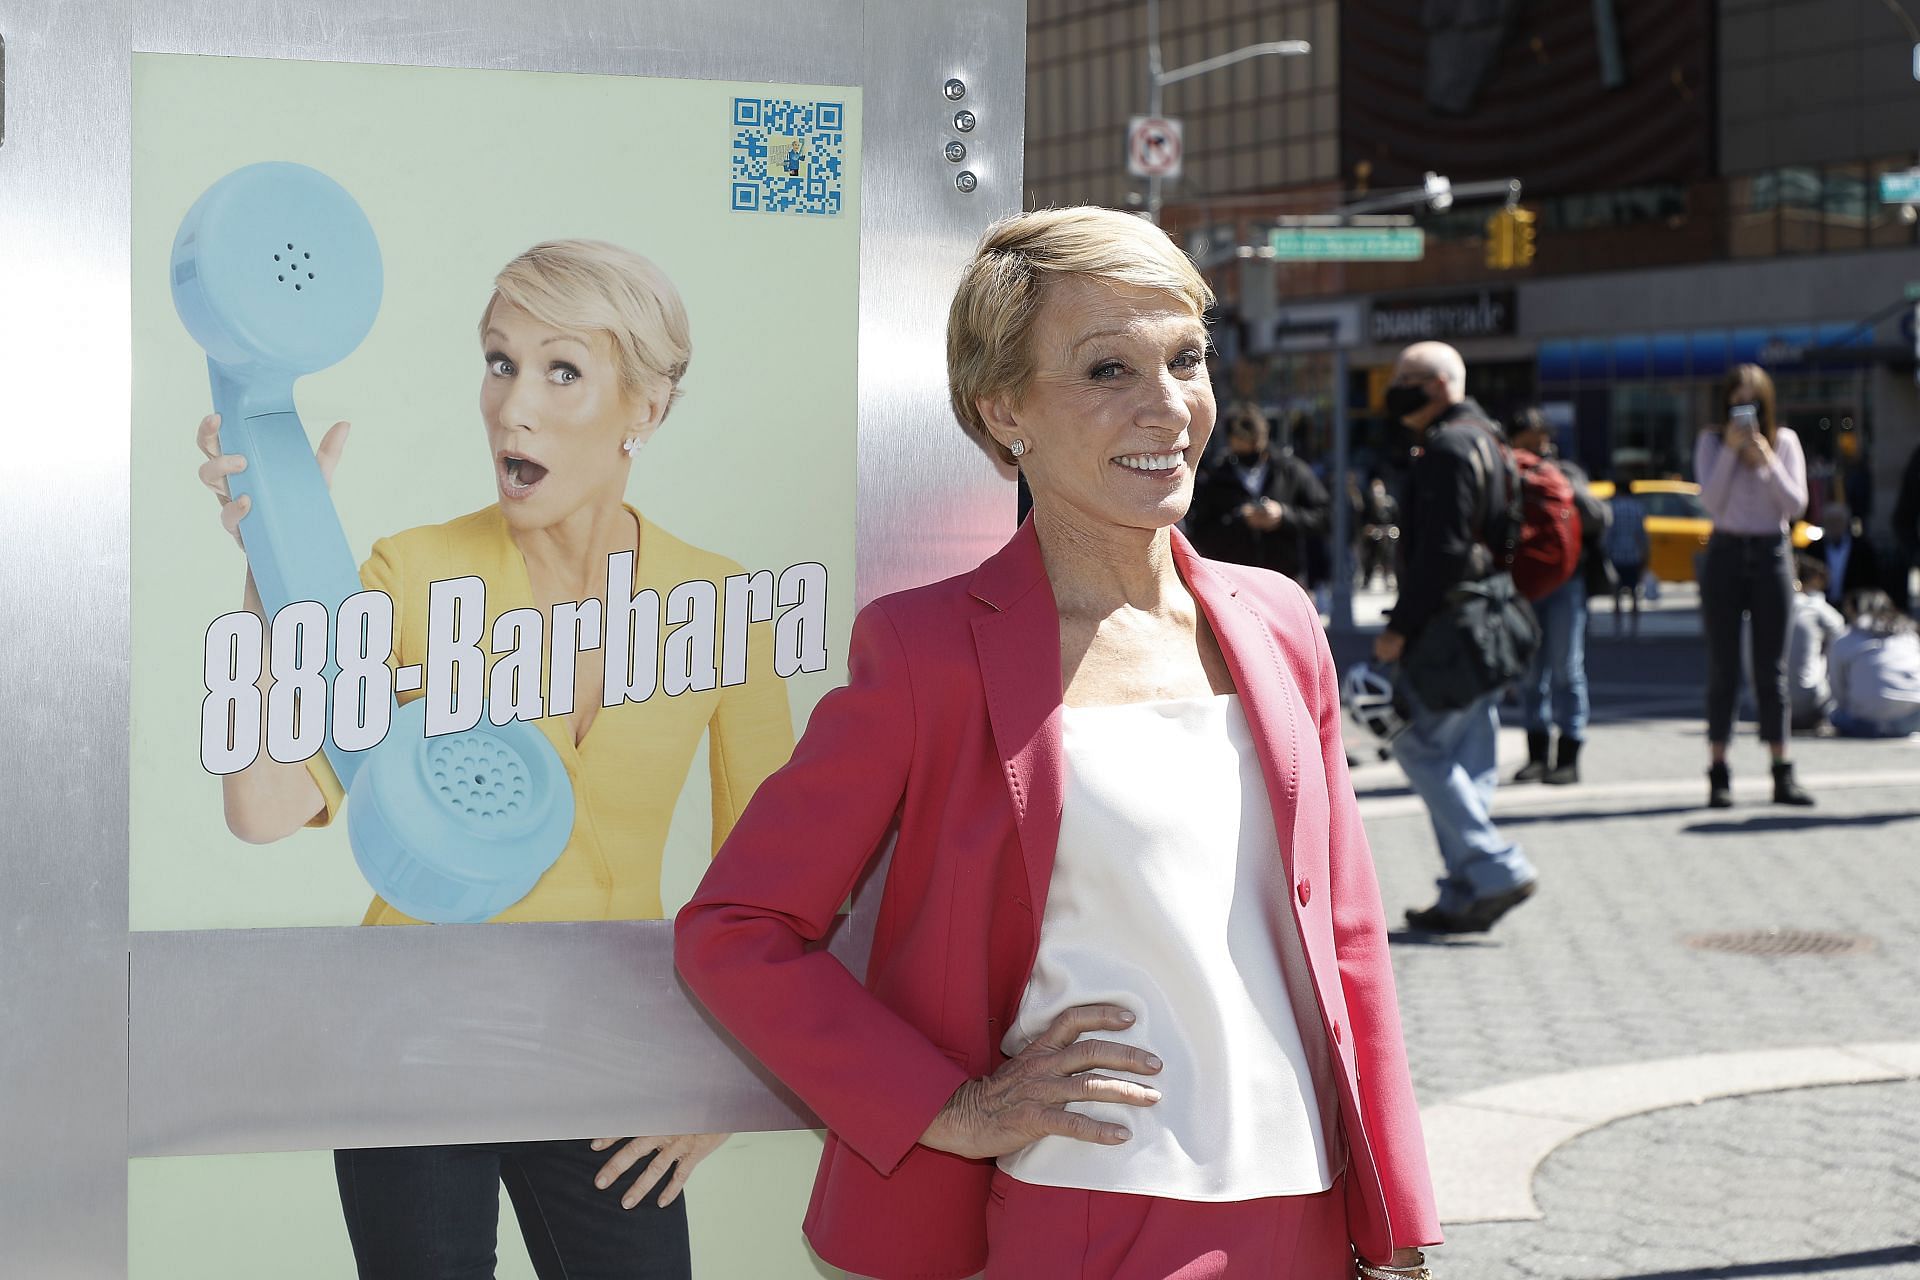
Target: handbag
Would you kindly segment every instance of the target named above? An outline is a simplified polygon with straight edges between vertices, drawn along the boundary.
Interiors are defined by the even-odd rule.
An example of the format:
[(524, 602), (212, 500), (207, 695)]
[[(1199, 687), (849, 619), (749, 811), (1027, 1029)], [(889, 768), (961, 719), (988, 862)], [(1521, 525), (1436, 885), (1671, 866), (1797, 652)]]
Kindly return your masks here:
[(1462, 709), (1522, 677), (1528, 670), (1541, 642), (1541, 631), (1529, 602), (1516, 590), (1510, 573), (1498, 572), (1478, 581), (1461, 583), (1448, 592), (1445, 607), (1422, 627), (1409, 647), (1401, 677), (1424, 708), (1438, 713)]

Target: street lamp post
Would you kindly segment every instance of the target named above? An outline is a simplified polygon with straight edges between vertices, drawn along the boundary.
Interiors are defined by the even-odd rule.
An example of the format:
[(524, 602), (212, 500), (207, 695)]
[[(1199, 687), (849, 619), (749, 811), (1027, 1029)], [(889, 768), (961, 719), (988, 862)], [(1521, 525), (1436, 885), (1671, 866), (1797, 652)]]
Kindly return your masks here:
[[(1149, 116), (1156, 119), (1162, 117), (1162, 92), (1165, 86), (1227, 67), (1256, 57), (1305, 55), (1311, 51), (1310, 43), (1303, 41), (1272, 41), (1249, 46), (1170, 71), (1164, 69), (1160, 45), (1159, 0), (1147, 0), (1149, 80)], [(1161, 211), (1163, 179), (1158, 174), (1149, 177), (1147, 217), (1157, 225)]]

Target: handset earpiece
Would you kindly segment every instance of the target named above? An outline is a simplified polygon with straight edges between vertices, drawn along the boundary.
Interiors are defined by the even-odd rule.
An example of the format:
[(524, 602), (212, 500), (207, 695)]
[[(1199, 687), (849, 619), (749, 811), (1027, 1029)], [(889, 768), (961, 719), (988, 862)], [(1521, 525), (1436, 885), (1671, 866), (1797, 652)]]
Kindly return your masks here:
[[(176, 309), (190, 334), (206, 350), (222, 452), (246, 456), (248, 468), (228, 480), (231, 493), (252, 499), (239, 530), (268, 618), (295, 601), (320, 601), (334, 619), (342, 602), (362, 590), (352, 553), (294, 403), (294, 380), (345, 359), (369, 332), (381, 304), (383, 273), (378, 241), (363, 211), (343, 187), (315, 169), (285, 161), (243, 166), (214, 183), (190, 208), (173, 243), (170, 276)], [(529, 722), (494, 726), (484, 714), (476, 728), (429, 739), (423, 699), (395, 709), (387, 737), (368, 751), (342, 751), (329, 729), (322, 747), (348, 795), (348, 832), (356, 860), (375, 892), (409, 916), (440, 923), (474, 923), (490, 918), (525, 896), (566, 846), (575, 810), (570, 782), (552, 744)], [(330, 684), (339, 667), (330, 652), (326, 675)]]

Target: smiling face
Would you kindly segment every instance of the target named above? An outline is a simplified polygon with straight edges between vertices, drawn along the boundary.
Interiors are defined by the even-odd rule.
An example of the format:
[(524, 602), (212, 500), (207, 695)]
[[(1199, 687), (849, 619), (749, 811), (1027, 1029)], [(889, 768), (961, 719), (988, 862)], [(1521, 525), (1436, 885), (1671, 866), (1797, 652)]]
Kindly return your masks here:
[(1004, 446), (1019, 438), (1028, 446), (1021, 462), (1036, 505), (1083, 523), (1150, 530), (1169, 527), (1184, 516), (1192, 498), (1194, 471), (1215, 422), (1215, 403), (1205, 364), (1207, 341), (1204, 326), (1182, 298), (1159, 291), (1112, 284), (1085, 276), (1063, 276), (1047, 284), (1032, 331), (1033, 377), (1022, 394), (981, 399), (978, 408), (992, 435)]
[(622, 502), (630, 461), (622, 446), (629, 439), (643, 440), (659, 425), (665, 398), (634, 395), (621, 380), (612, 339), (604, 332), (582, 333), (550, 326), (503, 298), (494, 304), (482, 339), (486, 362), (480, 400), (501, 506), (510, 527), (517, 532), (549, 527), (584, 509)]

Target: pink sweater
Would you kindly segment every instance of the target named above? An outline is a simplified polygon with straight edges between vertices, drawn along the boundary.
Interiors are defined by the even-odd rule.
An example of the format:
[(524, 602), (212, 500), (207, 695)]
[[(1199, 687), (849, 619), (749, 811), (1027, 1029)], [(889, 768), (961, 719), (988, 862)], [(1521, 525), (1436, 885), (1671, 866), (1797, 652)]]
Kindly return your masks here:
[(1695, 447), (1695, 475), (1702, 488), (1702, 500), (1714, 522), (1715, 530), (1752, 537), (1785, 532), (1807, 506), (1808, 495), (1804, 454), (1795, 432), (1780, 426), (1769, 464), (1756, 469), (1745, 464), (1736, 452), (1725, 448), (1719, 434), (1703, 430)]

